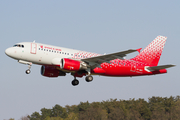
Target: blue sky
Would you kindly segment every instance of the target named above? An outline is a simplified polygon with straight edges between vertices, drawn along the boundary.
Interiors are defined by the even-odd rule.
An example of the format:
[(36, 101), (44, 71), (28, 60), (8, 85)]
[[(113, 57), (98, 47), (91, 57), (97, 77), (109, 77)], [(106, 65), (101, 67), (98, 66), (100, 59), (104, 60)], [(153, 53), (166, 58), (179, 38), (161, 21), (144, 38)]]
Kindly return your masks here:
[[(85, 1), (81, 0), (71, 1), (63, 1), (53, 0), (55, 1), (44, 0), (34, 1), (36, 0), (26, 1), (21, 0), (13, 1), (0, 0), (0, 34), (1, 48), (0, 46), (1, 65), (0, 74), (1, 72), (0, 87), (0, 120), (5, 119), (14, 118), (17, 120), (28, 114), (30, 115), (35, 111), (40, 112), (40, 108), (51, 108), (56, 104), (63, 106), (76, 104), (87, 101), (91, 102), (98, 101), (108, 100), (111, 98), (123, 99), (127, 100), (131, 98), (143, 98), (147, 100), (150, 97), (154, 96), (167, 97), (180, 95), (180, 90), (179, 86), (180, 82), (179, 70), (180, 62), (179, 52), (180, 38), (180, 1), (176, 0), (154, 0), (150, 1), (138, 0), (135, 1), (131, 0), (127, 1), (115, 0), (110, 1), (106, 0), (102, 1), (103, 0), (95, 1), (97, 0)], [(6, 48), (13, 46), (15, 43), (28, 41), (29, 42), (36, 40), (36, 42), (76, 49), (103, 54), (104, 53), (112, 53), (130, 49), (145, 48), (157, 35), (163, 35), (168, 37), (159, 65), (170, 64), (174, 64), (178, 66), (168, 69), (168, 73), (161, 75), (128, 78), (118, 77), (109, 77), (95, 76), (93, 82), (87, 83), (83, 78), (79, 78), (80, 83), (76, 88), (71, 85), (73, 78), (69, 73), (66, 77), (51, 78), (47, 78), (40, 75), (40, 66), (33, 64), (30, 75), (26, 75), (25, 72), (28, 66), (20, 64), (16, 61), (6, 56), (4, 52)], [(127, 56), (128, 59), (135, 56), (139, 53), (134, 53)]]

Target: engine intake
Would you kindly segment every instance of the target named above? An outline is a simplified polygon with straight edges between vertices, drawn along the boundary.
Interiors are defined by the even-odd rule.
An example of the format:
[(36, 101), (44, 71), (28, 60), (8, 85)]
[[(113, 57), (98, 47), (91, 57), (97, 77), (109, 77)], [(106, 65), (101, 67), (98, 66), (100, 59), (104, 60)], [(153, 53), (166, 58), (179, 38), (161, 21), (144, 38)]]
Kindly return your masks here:
[(62, 58), (64, 59), (61, 59), (61, 66), (60, 64), (61, 69), (63, 69), (73, 71), (86, 70), (87, 68), (87, 64), (85, 62), (81, 61), (74, 60), (66, 58)]

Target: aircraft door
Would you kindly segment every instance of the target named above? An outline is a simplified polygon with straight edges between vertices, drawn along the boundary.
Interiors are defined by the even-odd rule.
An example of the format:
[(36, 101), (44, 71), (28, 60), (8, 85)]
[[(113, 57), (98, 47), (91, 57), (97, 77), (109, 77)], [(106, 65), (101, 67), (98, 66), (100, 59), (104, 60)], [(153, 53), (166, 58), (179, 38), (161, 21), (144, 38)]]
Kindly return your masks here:
[(31, 51), (30, 49), (31, 54), (36, 54), (37, 48), (37, 44), (35, 43), (31, 43)]

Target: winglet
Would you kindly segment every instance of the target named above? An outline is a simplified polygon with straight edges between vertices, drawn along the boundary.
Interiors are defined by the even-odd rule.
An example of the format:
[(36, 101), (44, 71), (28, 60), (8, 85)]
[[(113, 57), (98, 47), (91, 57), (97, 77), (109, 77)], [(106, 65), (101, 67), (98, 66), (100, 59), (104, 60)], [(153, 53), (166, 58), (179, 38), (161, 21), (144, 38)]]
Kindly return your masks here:
[(142, 48), (138, 48), (140, 49), (135, 49), (140, 53)]

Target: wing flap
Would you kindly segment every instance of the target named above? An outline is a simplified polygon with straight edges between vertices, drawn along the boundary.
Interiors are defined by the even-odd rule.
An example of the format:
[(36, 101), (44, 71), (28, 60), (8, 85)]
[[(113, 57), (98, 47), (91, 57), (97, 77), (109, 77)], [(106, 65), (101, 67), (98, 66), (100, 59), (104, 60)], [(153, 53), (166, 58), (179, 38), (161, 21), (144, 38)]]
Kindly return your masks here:
[(168, 68), (176, 66), (174, 65), (170, 65), (172, 64), (168, 65), (164, 65), (151, 67), (145, 68), (151, 71), (154, 71)]

